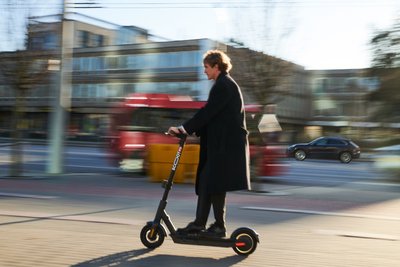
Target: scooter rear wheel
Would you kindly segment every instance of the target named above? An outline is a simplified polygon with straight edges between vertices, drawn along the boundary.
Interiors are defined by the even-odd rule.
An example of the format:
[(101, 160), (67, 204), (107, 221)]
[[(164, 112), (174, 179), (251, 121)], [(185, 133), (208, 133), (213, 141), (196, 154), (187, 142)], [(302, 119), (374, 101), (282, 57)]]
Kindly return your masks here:
[(160, 225), (159, 225), (154, 228), (151, 224), (146, 224), (142, 229), (140, 235), (141, 242), (148, 248), (153, 249), (158, 247), (161, 246), (164, 241), (165, 237), (165, 234), (163, 230)]
[(239, 228), (232, 233), (231, 238), (233, 240), (235, 240), (235, 243), (233, 247), (232, 247), (235, 252), (239, 255), (245, 256), (249, 255), (255, 251), (257, 247), (258, 239), (258, 235), (252, 230), (248, 228)]

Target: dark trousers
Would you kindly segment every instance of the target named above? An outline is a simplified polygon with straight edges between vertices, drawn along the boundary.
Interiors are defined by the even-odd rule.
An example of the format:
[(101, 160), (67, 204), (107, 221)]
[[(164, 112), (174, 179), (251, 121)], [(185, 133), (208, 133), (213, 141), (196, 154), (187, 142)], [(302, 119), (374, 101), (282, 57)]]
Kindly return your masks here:
[(225, 202), (226, 196), (226, 192), (216, 194), (210, 194), (200, 193), (198, 196), (195, 224), (203, 226), (206, 226), (211, 207), (212, 206), (216, 224), (221, 227), (225, 227), (225, 213), (226, 207)]

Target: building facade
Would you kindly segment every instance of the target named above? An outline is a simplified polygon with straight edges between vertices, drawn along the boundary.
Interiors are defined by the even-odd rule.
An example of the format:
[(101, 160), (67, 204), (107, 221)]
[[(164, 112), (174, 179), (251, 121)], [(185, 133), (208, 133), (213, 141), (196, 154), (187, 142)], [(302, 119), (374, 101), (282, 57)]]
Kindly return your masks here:
[(372, 92), (379, 89), (380, 83), (378, 78), (369, 76), (369, 69), (344, 69), (342, 70), (315, 70), (309, 71), (310, 84), (313, 97), (312, 104), (312, 115), (311, 120), (307, 123), (311, 131), (314, 131), (315, 135), (319, 135), (321, 132), (325, 134), (336, 134), (350, 136), (357, 138), (374, 128), (380, 126), (379, 123), (369, 121), (369, 114), (371, 110), (368, 99), (368, 95)]
[[(176, 41), (153, 41), (148, 38), (147, 31), (133, 26), (107, 28), (103, 26), (93, 25), (70, 19), (66, 22), (72, 31), (70, 42), (73, 46), (71, 82), (71, 106), (69, 114), (69, 133), (70, 137), (90, 139), (105, 135), (109, 117), (115, 105), (129, 94), (134, 92), (182, 94), (189, 95), (198, 100), (206, 100), (211, 84), (203, 73), (202, 56), (209, 49), (217, 49), (227, 50), (225, 45), (208, 39)], [(60, 72), (43, 70), (43, 78), (30, 86), (23, 96), (17, 96), (15, 86), (5, 75), (0, 84), (0, 133), (4, 136), (9, 135), (12, 115), (16, 108), (17, 100), (23, 97), (22, 106), (17, 108), (24, 114), (23, 121), (19, 122), (20, 128), (25, 130), (28, 137), (46, 137), (49, 119), (57, 89), (59, 91)], [(30, 26), (27, 46), (29, 50), (16, 53), (0, 53), (1, 62), (18, 62), (21, 66), (27, 62), (44, 64), (60, 57), (59, 50), (60, 45), (59, 35), (60, 23), (35, 23)], [(8, 67), (3, 64), (3, 69)]]
[[(120, 26), (86, 17), (93, 23), (68, 18), (71, 34), (71, 43), (73, 47), (71, 82), (71, 106), (69, 114), (69, 137), (81, 140), (95, 139), (106, 134), (109, 116), (113, 111), (113, 107), (129, 94), (136, 92), (180, 94), (189, 95), (198, 100), (206, 100), (212, 84), (207, 80), (202, 63), (202, 55), (209, 49), (220, 49), (227, 52), (232, 58), (234, 66), (232, 74), (243, 90), (247, 103), (257, 102), (270, 103), (271, 112), (276, 114), (287, 136), (282, 141), (289, 142), (305, 139), (318, 134), (346, 132), (349, 125), (367, 127), (366, 118), (368, 111), (366, 97), (369, 91), (378, 89), (379, 83), (377, 79), (365, 76), (365, 70), (349, 70), (307, 71), (301, 66), (254, 51), (206, 39), (175, 41), (154, 41), (146, 30), (132, 26)], [(47, 70), (44, 77), (32, 85), (23, 97), (23, 105), (21, 109), (24, 115), (21, 128), (25, 129), (26, 137), (46, 137), (56, 90), (59, 90), (60, 72)], [(60, 58), (60, 22), (35, 22), (30, 24), (27, 45), (27, 51), (23, 51), (23, 59), (46, 65), (51, 60)], [(278, 83), (266, 89), (271, 91), (267, 100), (255, 97), (254, 90), (264, 90), (253, 82), (254, 66), (247, 59), (255, 57), (265, 65), (274, 68), (285, 66), (285, 73), (283, 79), (277, 79)], [(13, 87), (0, 73), (0, 135), (9, 136), (12, 114), (15, 109), (17, 96)], [(3, 62), (20, 60), (20, 53), (0, 53), (0, 58)], [(259, 75), (263, 76), (262, 68)]]

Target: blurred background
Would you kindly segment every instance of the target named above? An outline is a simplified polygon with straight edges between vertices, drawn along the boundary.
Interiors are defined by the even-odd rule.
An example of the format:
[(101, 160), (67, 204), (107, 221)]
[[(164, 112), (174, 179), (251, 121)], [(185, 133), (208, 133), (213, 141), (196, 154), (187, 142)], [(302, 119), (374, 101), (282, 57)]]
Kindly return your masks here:
[[(150, 144), (168, 142), (160, 136), (169, 124), (180, 122), (198, 109), (207, 98), (211, 84), (203, 73), (202, 56), (208, 49), (222, 49), (232, 58), (233, 66), (232, 75), (241, 87), (245, 98), (253, 155), (257, 160), (256, 175), (275, 175), (282, 171), (276, 161), (282, 159), (287, 145), (299, 142), (308, 142), (320, 136), (332, 135), (350, 138), (361, 147), (362, 156), (372, 152), (377, 167), (390, 170), (398, 180), (400, 132), (400, 3), (396, 1), (238, 1), (106, 1), (36, 1), (0, 0), (0, 136), (4, 146), (9, 146), (12, 157), (10, 175), (17, 176), (22, 172), (23, 153), (22, 140), (41, 140), (49, 143), (48, 173), (59, 173), (63, 171), (63, 148), (65, 140), (106, 145), (119, 167), (134, 164), (137, 160), (145, 158), (145, 147)], [(263, 134), (259, 133), (258, 125), (263, 114), (273, 115), (271, 123)], [(266, 164), (273, 167), (262, 170)]]

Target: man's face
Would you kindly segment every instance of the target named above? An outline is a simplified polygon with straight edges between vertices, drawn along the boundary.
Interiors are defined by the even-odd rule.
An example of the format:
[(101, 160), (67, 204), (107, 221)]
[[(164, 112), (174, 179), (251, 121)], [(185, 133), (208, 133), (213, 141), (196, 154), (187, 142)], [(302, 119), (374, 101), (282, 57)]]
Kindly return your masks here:
[(218, 76), (220, 73), (218, 66), (219, 65), (214, 65), (216, 66), (212, 67), (207, 63), (205, 63), (204, 66), (204, 72), (207, 76), (209, 80), (216, 80)]

